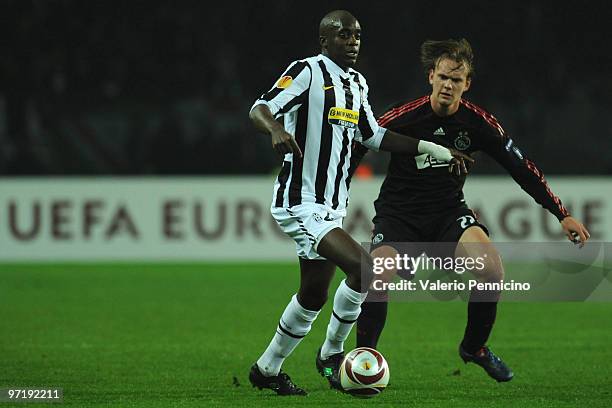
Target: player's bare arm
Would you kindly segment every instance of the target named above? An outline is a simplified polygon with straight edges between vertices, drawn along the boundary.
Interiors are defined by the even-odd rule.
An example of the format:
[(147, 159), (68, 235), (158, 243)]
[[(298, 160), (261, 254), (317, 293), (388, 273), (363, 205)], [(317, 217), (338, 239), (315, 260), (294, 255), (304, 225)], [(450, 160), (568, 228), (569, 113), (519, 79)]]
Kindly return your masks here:
[(275, 119), (267, 106), (262, 104), (254, 107), (251, 111), (249, 115), (255, 126), (259, 130), (270, 135), (273, 149), (282, 157), (287, 153), (292, 153), (297, 154), (301, 159), (302, 153), (293, 136), (285, 131), (284, 127)]

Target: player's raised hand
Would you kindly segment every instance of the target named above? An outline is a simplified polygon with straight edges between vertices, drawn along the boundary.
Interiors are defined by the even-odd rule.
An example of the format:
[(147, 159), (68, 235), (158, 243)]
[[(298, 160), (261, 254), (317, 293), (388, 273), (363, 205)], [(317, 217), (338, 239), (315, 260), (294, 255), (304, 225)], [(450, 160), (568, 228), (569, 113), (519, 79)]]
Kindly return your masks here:
[(465, 162), (474, 163), (474, 159), (470, 156), (464, 153), (462, 153), (454, 149), (449, 149), (453, 158), (451, 160), (449, 166), (449, 172), (457, 175), (458, 176), (462, 174), (468, 174), (468, 169)]
[(273, 149), (282, 157), (287, 153), (291, 153), (296, 154), (300, 158), (304, 157), (303, 156), (302, 152), (297, 143), (294, 137), (283, 129), (279, 127), (276, 131), (271, 132), (272, 144)]
[(572, 217), (569, 216), (564, 218), (561, 222), (562, 228), (566, 235), (569, 240), (575, 244), (579, 244), (579, 247), (582, 248), (590, 237), (590, 235), (588, 231), (583, 224), (578, 221)]

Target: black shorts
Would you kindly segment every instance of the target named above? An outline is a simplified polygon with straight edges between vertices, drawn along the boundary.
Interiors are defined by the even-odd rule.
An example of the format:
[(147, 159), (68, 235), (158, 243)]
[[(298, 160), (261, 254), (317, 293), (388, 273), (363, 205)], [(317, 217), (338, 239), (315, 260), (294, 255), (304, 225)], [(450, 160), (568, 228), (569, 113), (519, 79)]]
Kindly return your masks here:
[(473, 226), (478, 226), (489, 236), (488, 229), (478, 219), (473, 211), (465, 205), (460, 207), (426, 216), (418, 216), (418, 214), (401, 219), (377, 215), (374, 219), (374, 226), (371, 244), (371, 250), (387, 242), (458, 242), (461, 236), (466, 229)]
[[(386, 244), (395, 247), (399, 254), (408, 253), (411, 257), (424, 252), (431, 256), (455, 257), (456, 244), (465, 230), (473, 226), (478, 226), (489, 236), (488, 229), (478, 219), (473, 211), (466, 206), (459, 207), (429, 215), (408, 217), (401, 219), (377, 215), (374, 219), (374, 226), (372, 239), (370, 247), (370, 252), (377, 248)], [(402, 270), (398, 270), (398, 276), (408, 280), (415, 278), (412, 273)]]

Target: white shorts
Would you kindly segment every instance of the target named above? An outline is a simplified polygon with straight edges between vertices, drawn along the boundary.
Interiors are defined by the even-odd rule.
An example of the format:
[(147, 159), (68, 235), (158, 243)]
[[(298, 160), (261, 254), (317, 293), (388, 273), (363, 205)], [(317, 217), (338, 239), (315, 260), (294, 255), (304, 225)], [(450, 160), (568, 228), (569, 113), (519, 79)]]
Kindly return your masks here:
[(299, 257), (304, 259), (321, 260), (325, 259), (316, 252), (320, 240), (330, 231), (335, 228), (342, 228), (342, 221), (344, 217), (344, 213), (338, 212), (324, 205), (311, 203), (307, 203), (287, 208), (271, 207), (271, 213), (283, 232), (293, 238), (296, 244), (296, 250)]

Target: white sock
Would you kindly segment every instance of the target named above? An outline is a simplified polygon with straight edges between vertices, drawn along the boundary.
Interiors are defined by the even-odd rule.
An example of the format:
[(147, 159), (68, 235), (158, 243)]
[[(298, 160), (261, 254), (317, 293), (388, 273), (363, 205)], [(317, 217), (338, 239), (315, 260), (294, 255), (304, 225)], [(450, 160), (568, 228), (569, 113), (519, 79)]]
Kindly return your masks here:
[(343, 352), (344, 341), (346, 340), (351, 330), (361, 311), (361, 305), (367, 296), (367, 292), (365, 293), (356, 292), (347, 286), (344, 279), (340, 284), (335, 294), (332, 315), (327, 330), (326, 339), (321, 350), (321, 358), (326, 359), (330, 356), (337, 353)]
[(313, 311), (304, 309), (299, 303), (295, 294), (284, 311), (282, 315), (274, 337), (265, 351), (257, 361), (257, 364), (262, 373), (267, 376), (277, 376), (283, 362), (297, 346), (304, 336), (310, 331), (312, 323), (318, 316), (319, 311)]

